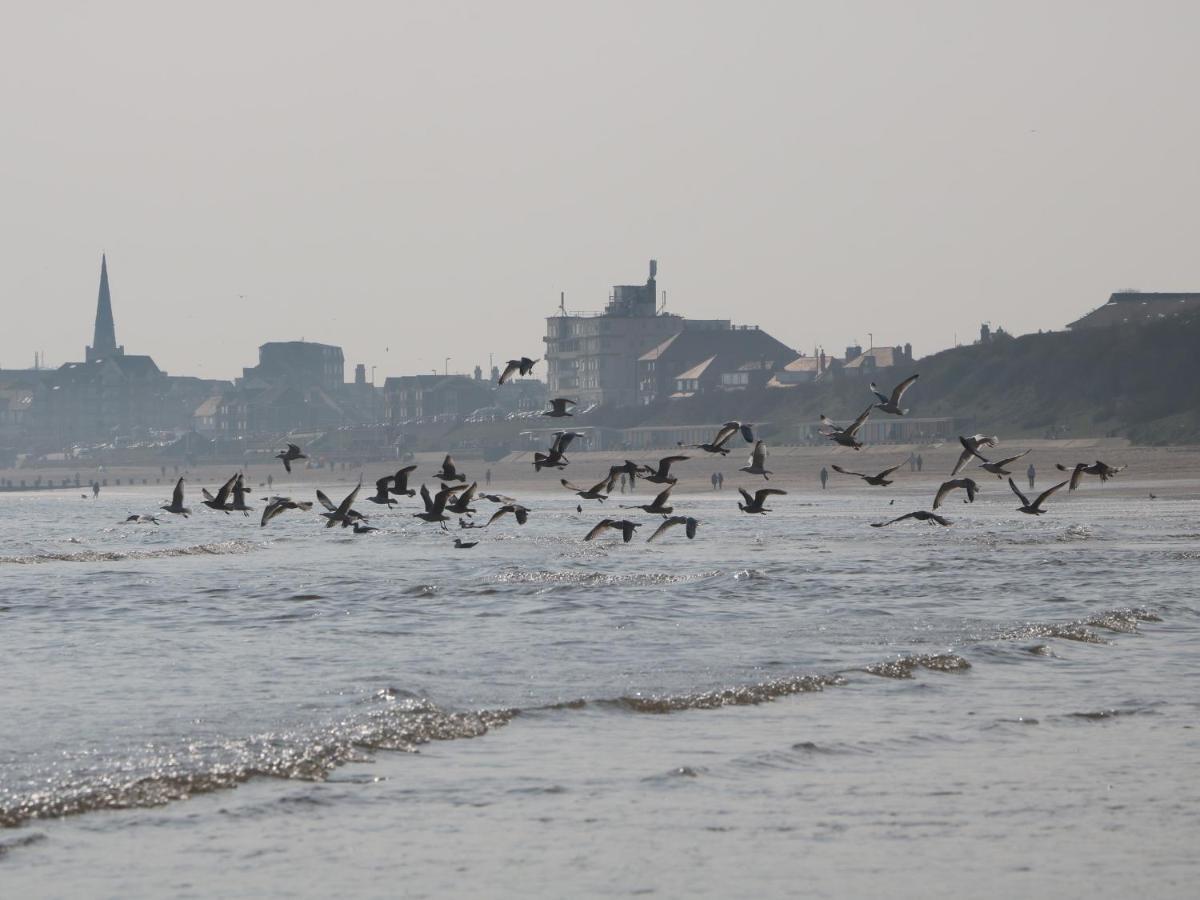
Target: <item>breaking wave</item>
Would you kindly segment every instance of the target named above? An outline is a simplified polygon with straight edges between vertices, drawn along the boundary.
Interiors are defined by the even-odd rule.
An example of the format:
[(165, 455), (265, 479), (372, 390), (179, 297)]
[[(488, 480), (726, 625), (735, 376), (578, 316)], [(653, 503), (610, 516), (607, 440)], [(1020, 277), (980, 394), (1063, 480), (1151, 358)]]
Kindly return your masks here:
[(52, 552), (0, 557), (0, 564), (24, 565), (60, 562), (86, 563), (91, 562), (108, 562), (194, 556), (243, 554), (262, 549), (262, 545), (252, 541), (232, 540), (182, 547), (112, 551), (88, 550), (69, 552)]

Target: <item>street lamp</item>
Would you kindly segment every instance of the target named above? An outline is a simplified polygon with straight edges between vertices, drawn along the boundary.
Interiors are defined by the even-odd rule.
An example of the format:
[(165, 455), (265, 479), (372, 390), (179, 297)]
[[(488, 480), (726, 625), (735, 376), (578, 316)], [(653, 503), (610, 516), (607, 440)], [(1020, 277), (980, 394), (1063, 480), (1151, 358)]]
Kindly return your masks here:
[(448, 364), (452, 357), (446, 357), (444, 361), (444, 376), (448, 375)]

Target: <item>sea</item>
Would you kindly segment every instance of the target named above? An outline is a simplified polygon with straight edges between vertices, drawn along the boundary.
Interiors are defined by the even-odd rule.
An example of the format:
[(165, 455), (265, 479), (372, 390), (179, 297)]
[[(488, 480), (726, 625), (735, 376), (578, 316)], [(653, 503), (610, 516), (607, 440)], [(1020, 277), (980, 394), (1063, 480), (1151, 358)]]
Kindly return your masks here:
[[(522, 492), (528, 524), (505, 517), (488, 528), (446, 531), (412, 517), (419, 499), (389, 510), (358, 502), (379, 531), (358, 535), (297, 510), (270, 521), (204, 509), (189, 485), (190, 518), (161, 514), (161, 525), (124, 522), (167, 501), (170, 488), (106, 488), (95, 501), (75, 491), (0, 494), (0, 897), (417, 897), (1196, 897), (1200, 871), (1200, 494), (1085, 484), (1053, 496), (1041, 518), (1021, 514), (1003, 485), (944, 506), (950, 527), (907, 520), (879, 530), (868, 526), (930, 503), (923, 488), (792, 490), (761, 516), (741, 514), (730, 489), (674, 496), (676, 510), (701, 521), (694, 541), (679, 528), (648, 544), (657, 516), (580, 500), (565, 491)], [(644, 522), (628, 545), (614, 531), (589, 543), (582, 538), (605, 513)], [(480, 521), (497, 507), (479, 500)]]

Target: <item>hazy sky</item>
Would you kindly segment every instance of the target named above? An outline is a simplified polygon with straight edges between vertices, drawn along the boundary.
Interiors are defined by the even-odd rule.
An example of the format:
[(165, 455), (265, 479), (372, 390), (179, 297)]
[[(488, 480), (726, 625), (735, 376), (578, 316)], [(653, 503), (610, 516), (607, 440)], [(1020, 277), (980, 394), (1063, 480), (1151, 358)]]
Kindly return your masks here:
[(230, 378), (255, 361), (260, 342), (304, 338), (343, 345), (348, 363), (375, 365), (382, 376), (443, 367), (465, 371), (495, 356), (542, 355), (544, 322), (565, 289), (568, 308), (601, 309), (612, 283), (640, 283), (653, 256), (672, 311), (760, 325), (796, 348), (837, 350), (873, 332), (878, 345), (911, 341), (918, 356), (973, 337), (983, 319), (1018, 333), (1060, 327), (1119, 289), (1200, 290), (1200, 115), (1200, 3), (759, 2), (177, 3), (10, 3), (0, 36), (0, 260), (3, 264), (0, 366), (29, 365), (39, 349), (55, 364), (79, 358), (90, 339), (101, 250), (108, 252), (118, 340), (173, 373)]

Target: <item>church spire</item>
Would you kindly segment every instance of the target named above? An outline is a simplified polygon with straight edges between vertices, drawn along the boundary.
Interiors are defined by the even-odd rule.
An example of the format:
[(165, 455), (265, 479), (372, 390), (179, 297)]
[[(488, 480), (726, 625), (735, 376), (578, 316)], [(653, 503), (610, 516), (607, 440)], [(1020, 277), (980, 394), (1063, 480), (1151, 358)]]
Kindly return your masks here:
[(106, 356), (122, 353), (122, 348), (117, 347), (106, 263), (106, 255), (102, 254), (102, 263), (93, 341), (93, 345), (87, 348), (86, 358), (89, 362), (95, 359), (101, 359)]

